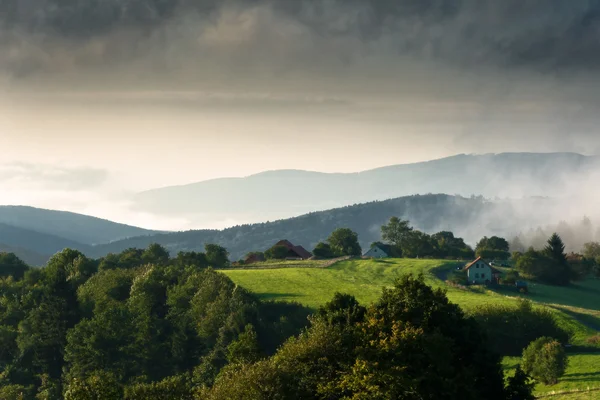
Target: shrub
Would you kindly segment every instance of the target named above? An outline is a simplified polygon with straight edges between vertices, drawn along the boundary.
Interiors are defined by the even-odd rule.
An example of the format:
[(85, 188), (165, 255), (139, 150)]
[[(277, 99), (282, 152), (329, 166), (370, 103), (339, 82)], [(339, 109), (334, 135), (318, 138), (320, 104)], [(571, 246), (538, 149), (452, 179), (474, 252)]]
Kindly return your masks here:
[(524, 372), (530, 375), (537, 380), (547, 385), (557, 384), (559, 378), (564, 375), (568, 364), (568, 360), (563, 347), (556, 339), (549, 337), (541, 337), (531, 343), (523, 352), (523, 368)]
[(321, 258), (332, 258), (336, 256), (328, 243), (320, 242), (316, 245), (316, 246), (313, 251), (314, 256)]
[(591, 336), (586, 339), (586, 342), (591, 345), (598, 346), (600, 345), (600, 334), (596, 334), (596, 335)]
[(458, 285), (466, 285), (467, 283), (467, 276), (466, 271), (462, 270), (460, 271), (455, 271), (451, 272), (448, 276), (448, 281)]
[(507, 394), (507, 400), (534, 400), (535, 398), (532, 393), (533, 392), (534, 384), (531, 380), (531, 377), (525, 373), (522, 369), (520, 365), (518, 365), (515, 372), (514, 376), (508, 378), (508, 383), (506, 388)]
[(286, 246), (280, 245), (275, 245), (269, 249), (264, 252), (264, 256), (268, 259), (284, 259), (288, 256), (289, 250)]
[(517, 280), (519, 280), (519, 274), (518, 272), (514, 270), (509, 270), (502, 279), (502, 283), (506, 285), (515, 285)]
[(489, 338), (492, 347), (498, 354), (509, 356), (518, 356), (527, 345), (538, 338), (546, 336), (554, 337), (562, 343), (569, 343), (570, 333), (559, 327), (553, 315), (547, 308), (533, 308), (531, 302), (527, 300), (520, 300), (516, 305), (487, 305), (478, 307), (471, 314), (485, 330)]

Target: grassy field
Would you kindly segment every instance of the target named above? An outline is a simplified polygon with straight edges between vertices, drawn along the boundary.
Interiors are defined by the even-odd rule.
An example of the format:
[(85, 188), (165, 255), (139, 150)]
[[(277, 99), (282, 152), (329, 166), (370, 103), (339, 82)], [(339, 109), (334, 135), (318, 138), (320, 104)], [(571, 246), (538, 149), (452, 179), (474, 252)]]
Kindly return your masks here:
[[(458, 266), (456, 262), (437, 260), (393, 259), (375, 260), (350, 260), (339, 262), (326, 268), (311, 261), (302, 262), (266, 263), (261, 269), (235, 269), (223, 270), (233, 281), (251, 290), (263, 298), (298, 302), (314, 308), (330, 300), (335, 292), (352, 293), (362, 304), (369, 304), (378, 298), (383, 287), (390, 287), (396, 278), (408, 273), (413, 274), (423, 273), (428, 284), (446, 289), (449, 299), (466, 310), (488, 303), (504, 304), (516, 301), (519, 294), (508, 289), (494, 291), (476, 287), (466, 290), (448, 286), (439, 278)], [(591, 280), (564, 288), (537, 284), (532, 284), (526, 297), (539, 304), (549, 306), (554, 312), (560, 324), (573, 332), (573, 345), (585, 346), (589, 337), (598, 333), (600, 329), (600, 280)], [(570, 365), (566, 375), (557, 385), (550, 387), (539, 385), (535, 388), (537, 395), (547, 395), (556, 392), (600, 387), (600, 353), (572, 353), (569, 358)], [(600, 391), (585, 393), (556, 395), (548, 398), (565, 400), (600, 399)], [(519, 358), (505, 358), (504, 364), (508, 375), (518, 363)]]
[(328, 268), (297, 268), (265, 269), (257, 270), (251, 269), (223, 270), (233, 281), (266, 299), (274, 299), (299, 302), (314, 308), (330, 300), (335, 292), (340, 292), (352, 294), (362, 303), (367, 304), (372, 302), (378, 298), (383, 287), (389, 287), (397, 277), (407, 273), (416, 273), (423, 272), (426, 276), (428, 283), (435, 285), (439, 282), (431, 272), (433, 268), (443, 265), (440, 261), (432, 260), (415, 260), (411, 259), (395, 260), (386, 259), (382, 260), (350, 260), (338, 263)]

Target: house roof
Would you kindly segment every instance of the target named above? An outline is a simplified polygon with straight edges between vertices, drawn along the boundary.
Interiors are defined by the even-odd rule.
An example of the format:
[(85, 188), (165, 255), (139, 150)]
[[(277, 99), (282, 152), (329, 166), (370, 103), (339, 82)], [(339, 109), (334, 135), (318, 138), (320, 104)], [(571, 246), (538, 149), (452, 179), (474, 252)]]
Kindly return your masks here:
[(300, 257), (304, 258), (308, 258), (312, 257), (312, 254), (304, 248), (302, 246), (298, 245), (299, 246), (293, 246), (293, 248), (292, 250), (297, 253)]
[(492, 273), (500, 273), (502, 272), (492, 267), (489, 262), (488, 262), (481, 257), (478, 257), (478, 258), (471, 262), (471, 263), (464, 267), (464, 270), (467, 270), (478, 262), (481, 261), (483, 261), (492, 271)]
[(290, 241), (284, 239), (276, 243), (277, 246), (284, 246), (287, 248), (291, 251), (295, 253), (300, 257), (306, 259), (312, 257), (312, 254), (300, 245), (297, 246), (292, 244)]
[(387, 255), (389, 256), (390, 252), (390, 247), (389, 245), (381, 244), (376, 244), (364, 253), (365, 255), (375, 248), (377, 248), (382, 251)]

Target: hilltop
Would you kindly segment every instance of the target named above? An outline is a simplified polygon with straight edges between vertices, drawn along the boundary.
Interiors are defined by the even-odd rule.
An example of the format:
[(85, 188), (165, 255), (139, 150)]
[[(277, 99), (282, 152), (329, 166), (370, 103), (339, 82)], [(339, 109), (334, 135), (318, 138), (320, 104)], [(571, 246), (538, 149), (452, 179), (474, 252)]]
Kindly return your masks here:
[(264, 172), (246, 177), (216, 179), (180, 186), (167, 187), (139, 193), (134, 199), (136, 208), (155, 214), (182, 216), (195, 223), (207, 225), (227, 220), (241, 221), (248, 223), (292, 217), (306, 213), (354, 204), (387, 199), (416, 194), (437, 193), (455, 194), (463, 196), (480, 195), (490, 198), (549, 196), (564, 196), (590, 178), (590, 174), (600, 171), (598, 157), (570, 153), (502, 153), (498, 154), (470, 155), (463, 154), (431, 161), (389, 166), (356, 173), (325, 173), (295, 170), (281, 170)]

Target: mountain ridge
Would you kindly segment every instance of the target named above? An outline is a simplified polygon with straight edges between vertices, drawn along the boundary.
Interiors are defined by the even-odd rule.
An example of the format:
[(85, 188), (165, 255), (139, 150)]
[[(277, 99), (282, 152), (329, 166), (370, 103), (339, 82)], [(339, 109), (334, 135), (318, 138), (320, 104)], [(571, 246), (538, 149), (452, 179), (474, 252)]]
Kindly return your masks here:
[(28, 206), (14, 205), (0, 205), (0, 223), (45, 234), (61, 237), (65, 239), (88, 245), (99, 244), (121, 239), (149, 234), (154, 234), (159, 232), (87, 215), (67, 211), (53, 210)]
[(566, 152), (556, 153), (510, 153), (460, 154), (435, 160), (414, 163), (393, 165), (352, 173), (327, 173), (297, 170), (281, 170), (267, 171), (245, 177), (215, 179), (183, 185), (160, 188), (138, 193), (134, 197), (134, 205), (137, 209), (160, 215), (188, 217), (191, 226), (215, 226), (216, 222), (233, 220), (243, 224), (298, 216), (310, 212), (330, 209), (347, 205), (406, 196), (414, 194), (439, 193), (457, 194), (462, 196), (479, 195), (486, 197), (517, 197), (546, 196), (568, 191), (576, 179), (586, 178), (591, 172), (600, 173), (600, 161), (598, 157)]

